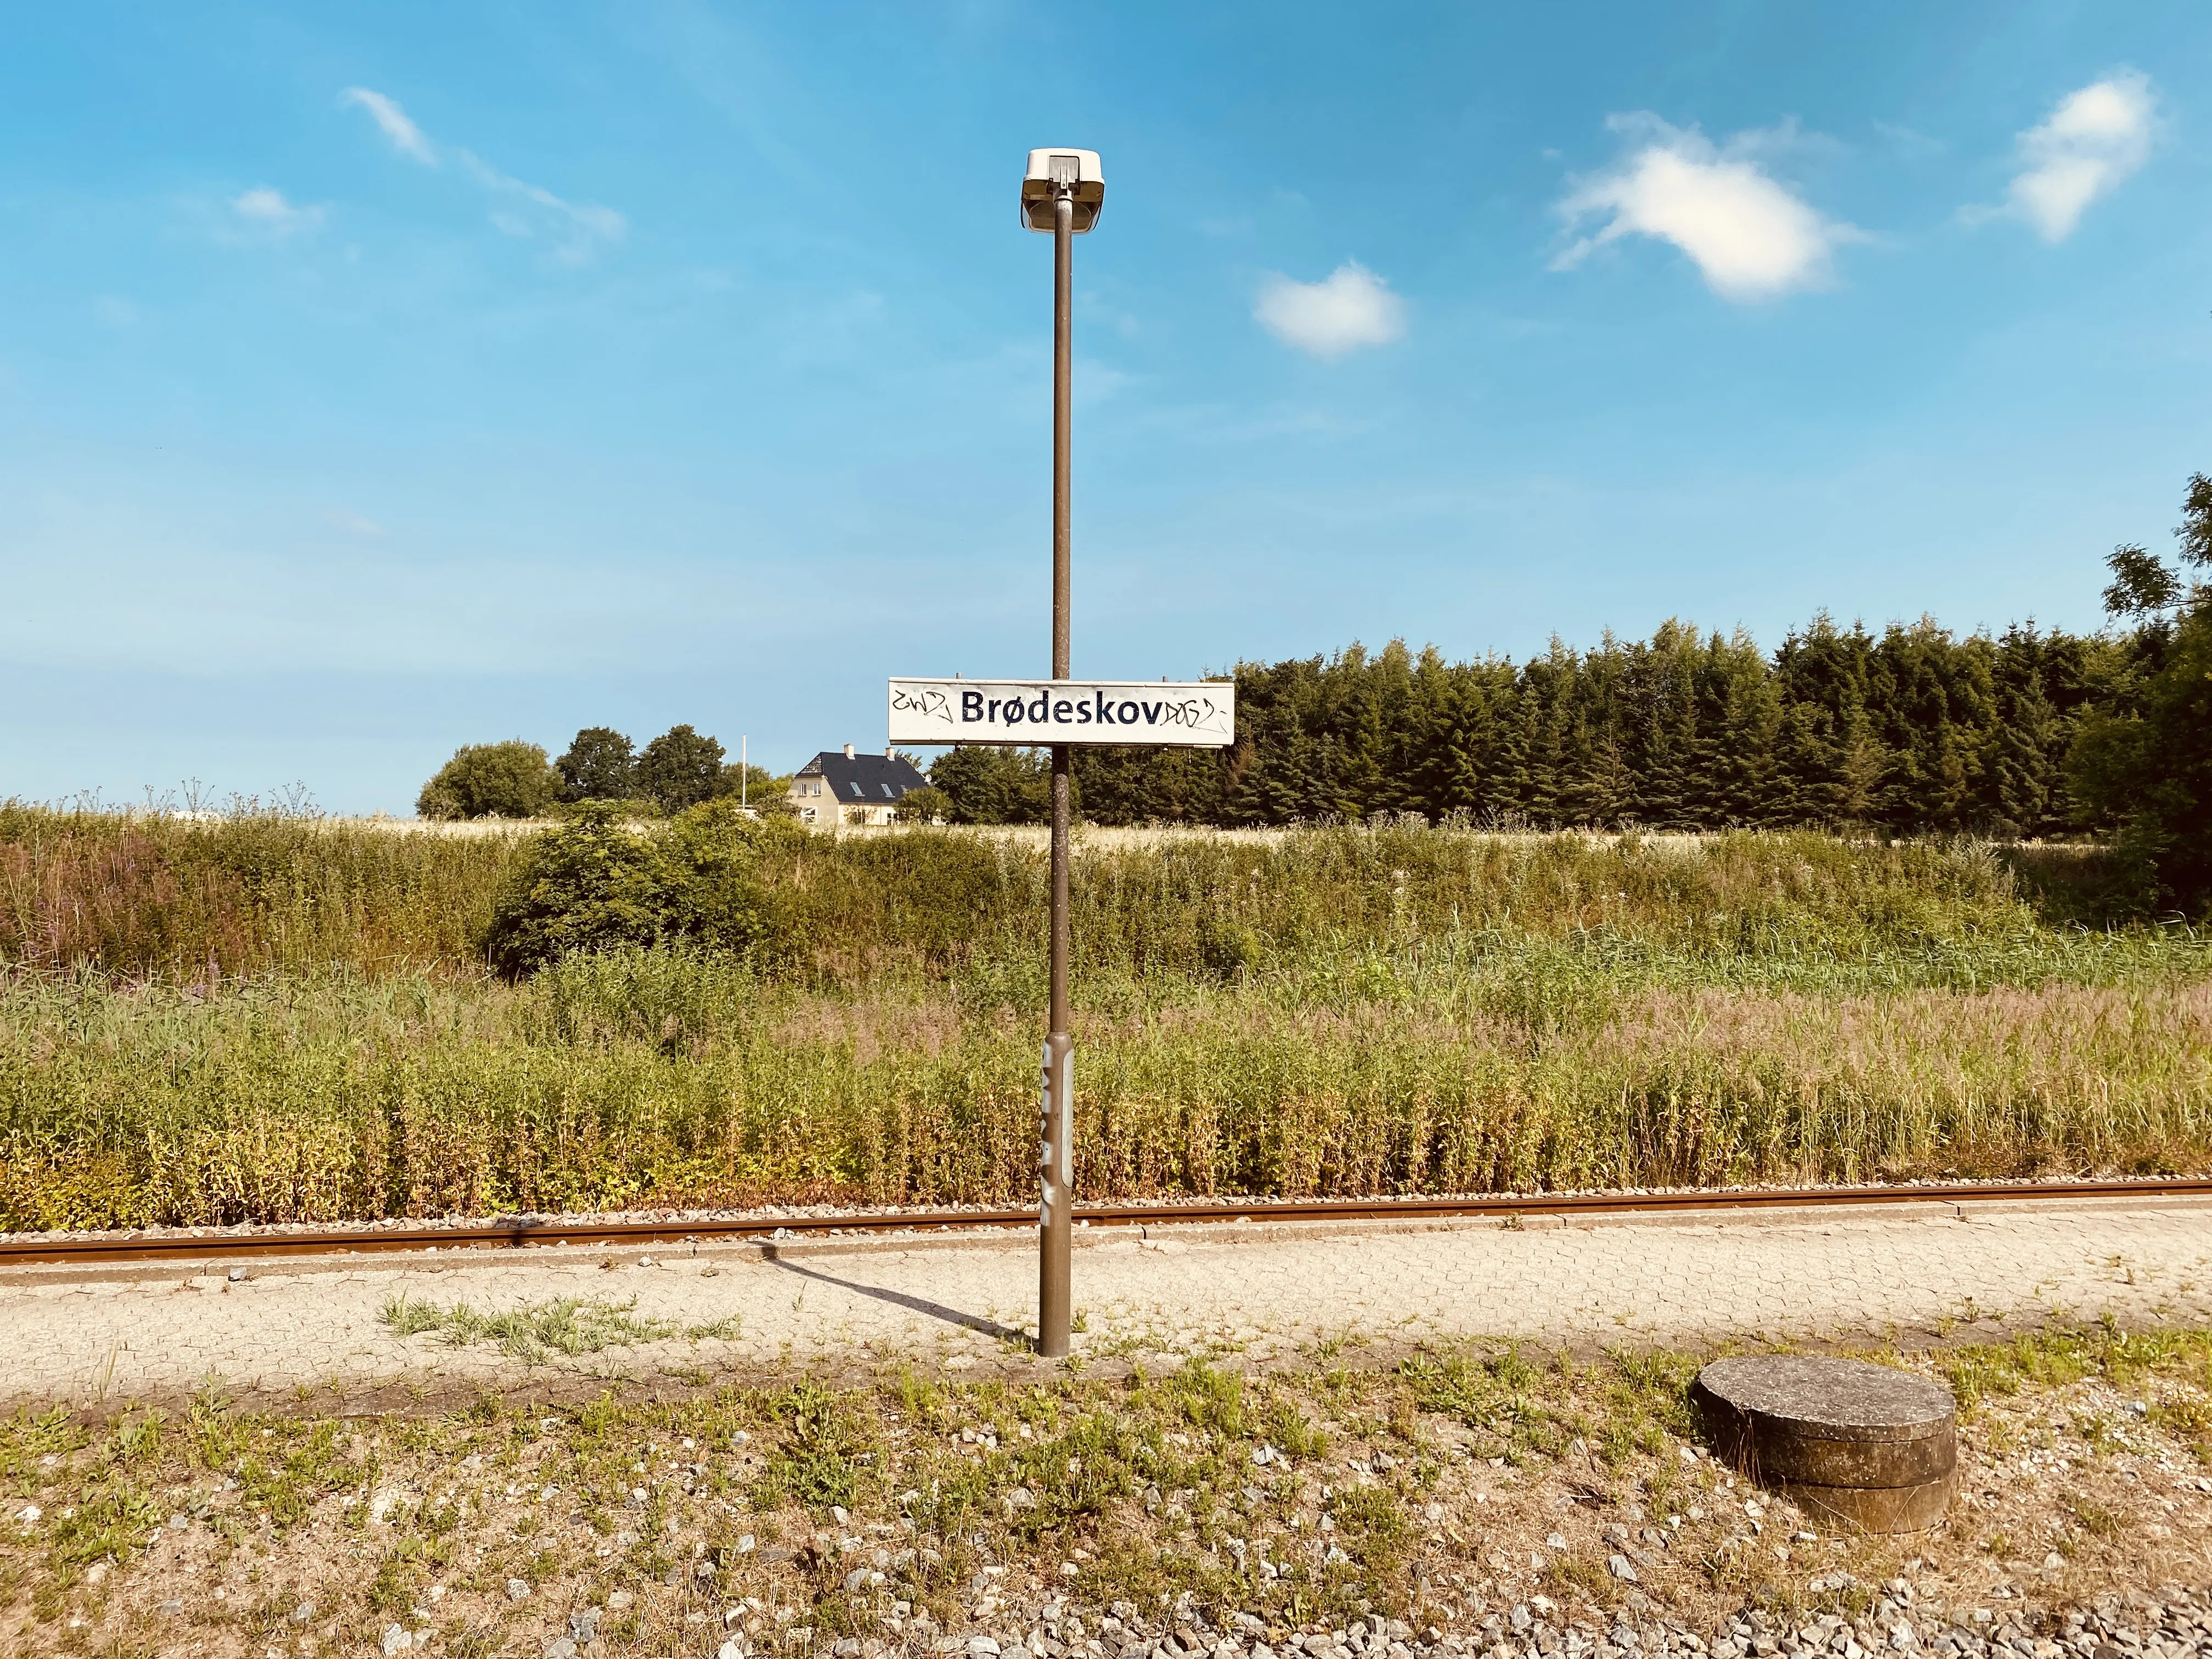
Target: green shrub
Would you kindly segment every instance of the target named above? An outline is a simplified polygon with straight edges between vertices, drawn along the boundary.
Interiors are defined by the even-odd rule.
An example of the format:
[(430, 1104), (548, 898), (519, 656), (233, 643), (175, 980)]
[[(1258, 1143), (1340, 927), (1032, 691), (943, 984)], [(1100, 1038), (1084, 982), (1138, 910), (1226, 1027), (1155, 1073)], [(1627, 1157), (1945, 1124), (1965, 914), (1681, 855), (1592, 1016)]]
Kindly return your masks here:
[(933, 785), (927, 785), (909, 792), (900, 799), (894, 811), (896, 822), (911, 824), (938, 824), (949, 821), (954, 810), (951, 797)]
[(1049, 757), (1041, 750), (963, 744), (939, 757), (928, 770), (932, 786), (945, 796), (951, 809), (945, 815), (955, 823), (981, 825), (1042, 823), (1050, 817)]
[(746, 951), (769, 938), (772, 906), (757, 867), (764, 848), (804, 836), (788, 823), (746, 817), (727, 799), (693, 806), (664, 829), (638, 826), (612, 804), (581, 803), (566, 824), (544, 834), (525, 854), (494, 912), (487, 944), (492, 962), (510, 974), (528, 974), (569, 951), (690, 942), (723, 950)]

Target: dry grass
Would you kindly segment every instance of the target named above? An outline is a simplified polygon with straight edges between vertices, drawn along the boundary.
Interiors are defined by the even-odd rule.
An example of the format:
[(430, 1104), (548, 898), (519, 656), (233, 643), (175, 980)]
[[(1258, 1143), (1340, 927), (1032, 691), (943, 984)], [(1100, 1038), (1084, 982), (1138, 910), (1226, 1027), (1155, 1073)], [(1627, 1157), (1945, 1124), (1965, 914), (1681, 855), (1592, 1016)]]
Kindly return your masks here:
[[(1088, 848), (1078, 870), (1078, 1171), (1087, 1195), (1339, 1194), (2194, 1169), (2212, 1165), (2212, 948), (2188, 927), (2057, 926), (1991, 848), (1871, 846), (1800, 835), (1678, 842), (1388, 828), (1141, 838)], [(1035, 1065), (1043, 994), (1042, 860), (1012, 837), (937, 832), (797, 841), (764, 872), (777, 942), (747, 961), (670, 950), (574, 957), (518, 985), (474, 966), (472, 939), (515, 846), (268, 817), (221, 824), (75, 818), (0, 809), (0, 1226), (99, 1226), (750, 1204), (764, 1200), (1016, 1202), (1032, 1194)]]
[(519, 843), (514, 836), (407, 837), (329, 820), (258, 812), (210, 822), (174, 817), (55, 812), (0, 803), (0, 962), (62, 974), (90, 971), (118, 980), (162, 979), (208, 984), (277, 969), (301, 971), (343, 963), (374, 973), (463, 962), (477, 957), (497, 888)]
[[(416, 979), (269, 983), (210, 1000), (178, 991), (57, 988), (0, 1000), (0, 1120), (9, 1127), (0, 1215), (35, 1228), (733, 1205), (799, 1198), (866, 1202), (1022, 1202), (1032, 1183), (1035, 1032), (1028, 1018), (927, 988), (855, 1000), (774, 988), (710, 960), (646, 957), (580, 960), (522, 988)], [(1541, 1018), (1382, 1000), (1289, 1007), (1232, 987), (1088, 1013), (1079, 1022), (1078, 1169), (1085, 1196), (1364, 1194), (2204, 1168), (2212, 1143), (2212, 987), (2197, 983), (1836, 997), (1710, 990), (1623, 992), (1590, 1018), (1578, 1003)]]
[[(1486, 1648), (1516, 1606), (1599, 1633), (1666, 1618), (1706, 1633), (1747, 1608), (1774, 1631), (1832, 1612), (1876, 1636), (1906, 1618), (1924, 1647), (1949, 1625), (2048, 1632), (2056, 1610), (2118, 1590), (2204, 1581), (2212, 1566), (2206, 1334), (2075, 1331), (1891, 1362), (1943, 1376), (1961, 1390), (1960, 1495), (1945, 1526), (1905, 1538), (1808, 1538), (1805, 1520), (1703, 1456), (1683, 1394), (1700, 1356), (1623, 1352), (1591, 1364), (1481, 1345), (1425, 1352), (1386, 1369), (1322, 1354), (1272, 1375), (1242, 1375), (1221, 1355), (1109, 1378), (1048, 1375), (967, 1384), (889, 1374), (855, 1388), (789, 1376), (647, 1389), (558, 1409), (483, 1400), (454, 1413), (349, 1419), (309, 1399), (288, 1413), (247, 1414), (209, 1396), (179, 1419), (132, 1411), (102, 1424), (58, 1413), (0, 1424), (0, 1644), (10, 1654), (140, 1653), (188, 1643), (207, 1656), (358, 1652), (395, 1622), (450, 1653), (532, 1653), (592, 1608), (611, 1651), (704, 1654), (733, 1635), (754, 1650), (823, 1655), (849, 1637), (868, 1655), (925, 1654), (948, 1637), (1094, 1638), (1110, 1616), (1131, 1634), (1231, 1631), (1282, 1645), (1291, 1631), (1338, 1631), (1370, 1613)], [(1613, 1555), (1633, 1562), (1634, 1585), (1604, 1569)]]

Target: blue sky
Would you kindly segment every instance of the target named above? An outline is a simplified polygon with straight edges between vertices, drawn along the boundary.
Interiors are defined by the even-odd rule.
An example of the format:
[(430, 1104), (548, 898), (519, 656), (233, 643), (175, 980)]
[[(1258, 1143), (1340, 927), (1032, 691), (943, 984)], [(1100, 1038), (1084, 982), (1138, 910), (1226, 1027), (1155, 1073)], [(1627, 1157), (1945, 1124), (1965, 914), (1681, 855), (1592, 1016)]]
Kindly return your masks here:
[(889, 673), (1033, 674), (1048, 665), (1049, 243), (1015, 221), (1024, 152), (1066, 143), (1103, 153), (1107, 210), (1078, 252), (1075, 671), (1103, 678), (1182, 674), (1402, 636), (1461, 657), (1645, 633), (1670, 615), (1776, 641), (1823, 606), (1838, 617), (2096, 626), (2100, 557), (2119, 541), (2165, 545), (2187, 473), (2212, 466), (2208, 116), (2212, 13), (2190, 3), (1412, 5), (964, 3), (106, 5), (89, 1), (13, 16), (0, 95), (0, 796), (305, 786), (330, 809), (400, 811), (456, 744), (523, 734), (556, 751), (585, 723), (650, 735), (686, 720), (781, 769), (840, 742), (879, 745)]

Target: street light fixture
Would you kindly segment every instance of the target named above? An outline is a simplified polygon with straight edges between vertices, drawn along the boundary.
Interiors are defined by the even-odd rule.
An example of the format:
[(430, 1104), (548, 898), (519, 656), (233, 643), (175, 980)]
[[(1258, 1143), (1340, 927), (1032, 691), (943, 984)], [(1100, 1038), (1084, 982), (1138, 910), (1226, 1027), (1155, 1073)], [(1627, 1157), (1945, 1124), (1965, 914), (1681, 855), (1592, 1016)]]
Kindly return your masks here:
[(1055, 231), (1056, 216), (1054, 204), (1064, 189), (1076, 205), (1073, 232), (1082, 234), (1093, 228), (1103, 204), (1103, 175), (1097, 153), (1074, 149), (1039, 149), (1030, 152), (1022, 191), (1023, 222), (1032, 231), (1048, 233)]
[[(1040, 1161), (1041, 1190), (1038, 1352), (1046, 1358), (1063, 1358), (1069, 1352), (1072, 1317), (1073, 1107), (1069, 991), (1070, 746), (1061, 742), (1051, 747), (1050, 928), (1049, 1019), (1042, 1067)], [(1093, 228), (1103, 207), (1103, 173), (1095, 151), (1047, 149), (1030, 151), (1021, 191), (1022, 221), (1030, 229), (1054, 234), (1052, 678), (1070, 678), (1070, 472), (1072, 332), (1072, 238)]]

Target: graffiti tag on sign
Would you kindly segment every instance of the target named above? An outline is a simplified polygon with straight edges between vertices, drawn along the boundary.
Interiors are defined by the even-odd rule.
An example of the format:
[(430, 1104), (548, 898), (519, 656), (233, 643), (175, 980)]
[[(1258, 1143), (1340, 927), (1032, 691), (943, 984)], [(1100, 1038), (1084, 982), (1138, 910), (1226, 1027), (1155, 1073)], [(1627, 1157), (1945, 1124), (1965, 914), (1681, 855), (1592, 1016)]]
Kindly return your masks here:
[(1061, 744), (1229, 746), (1235, 738), (1234, 684), (1225, 680), (1190, 683), (894, 678), (889, 682), (889, 740), (895, 744), (985, 744), (1038, 745)]

